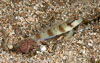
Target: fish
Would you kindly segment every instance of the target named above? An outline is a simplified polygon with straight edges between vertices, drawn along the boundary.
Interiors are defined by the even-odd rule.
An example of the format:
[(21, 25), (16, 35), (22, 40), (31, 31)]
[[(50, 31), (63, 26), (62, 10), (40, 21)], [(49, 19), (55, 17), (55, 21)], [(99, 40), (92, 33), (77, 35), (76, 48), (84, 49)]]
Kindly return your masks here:
[(38, 33), (36, 35), (29, 37), (32, 39), (37, 41), (41, 41), (51, 38), (55, 37), (62, 34), (70, 31), (77, 26), (83, 21), (82, 17), (78, 17), (80, 18), (76, 20), (73, 20), (69, 21), (69, 24), (67, 20), (66, 22), (59, 24), (61, 25), (56, 25), (49, 29), (45, 31)]
[(78, 17), (78, 19), (71, 19), (70, 21), (66, 21), (60, 24), (54, 26), (42, 32), (38, 33), (35, 35), (28, 37), (28, 39), (23, 41), (24, 42), (20, 42), (20, 45), (18, 42), (18, 44), (14, 46), (14, 50), (15, 50), (22, 53), (29, 53), (29, 51), (33, 49), (34, 50), (36, 51), (38, 49), (39, 51), (39, 47), (38, 42), (40, 42), (44, 40), (45, 40), (56, 37), (57, 36), (58, 36), (67, 32), (69, 32), (69, 34), (73, 32), (71, 31), (83, 21), (83, 18), (82, 17)]

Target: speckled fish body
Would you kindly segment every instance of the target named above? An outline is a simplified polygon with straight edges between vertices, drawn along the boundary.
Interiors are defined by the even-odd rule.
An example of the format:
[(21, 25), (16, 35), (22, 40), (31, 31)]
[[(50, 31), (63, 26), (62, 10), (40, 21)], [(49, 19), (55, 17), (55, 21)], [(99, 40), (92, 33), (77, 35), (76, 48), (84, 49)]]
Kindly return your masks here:
[(31, 38), (35, 40), (39, 41), (47, 39), (52, 38), (56, 36), (67, 32), (70, 31), (77, 26), (83, 21), (82, 17), (80, 17), (76, 20), (74, 20), (70, 23), (68, 23), (68, 21), (65, 22), (59, 25), (54, 26), (51, 28), (43, 32), (42, 32), (30, 37)]

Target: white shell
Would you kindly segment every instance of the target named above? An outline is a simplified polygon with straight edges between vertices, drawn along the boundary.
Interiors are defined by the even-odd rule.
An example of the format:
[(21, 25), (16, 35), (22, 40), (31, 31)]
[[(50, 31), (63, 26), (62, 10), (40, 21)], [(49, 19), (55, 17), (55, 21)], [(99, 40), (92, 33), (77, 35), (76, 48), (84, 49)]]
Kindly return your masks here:
[(40, 48), (41, 52), (45, 52), (47, 49), (45, 45), (41, 45)]

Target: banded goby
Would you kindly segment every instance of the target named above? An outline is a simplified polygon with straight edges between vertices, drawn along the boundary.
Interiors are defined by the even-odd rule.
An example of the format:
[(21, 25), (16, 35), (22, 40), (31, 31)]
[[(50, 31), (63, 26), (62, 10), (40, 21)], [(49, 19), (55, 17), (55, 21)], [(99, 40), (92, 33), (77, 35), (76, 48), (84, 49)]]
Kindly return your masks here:
[(56, 25), (51, 28), (47, 30), (37, 34), (33, 36), (29, 37), (30, 38), (37, 41), (41, 41), (47, 39), (52, 38), (56, 36), (67, 32), (70, 31), (77, 26), (83, 21), (82, 17), (79, 17), (76, 21), (75, 19), (71, 21), (67, 21), (63, 23), (59, 24), (61, 25)]

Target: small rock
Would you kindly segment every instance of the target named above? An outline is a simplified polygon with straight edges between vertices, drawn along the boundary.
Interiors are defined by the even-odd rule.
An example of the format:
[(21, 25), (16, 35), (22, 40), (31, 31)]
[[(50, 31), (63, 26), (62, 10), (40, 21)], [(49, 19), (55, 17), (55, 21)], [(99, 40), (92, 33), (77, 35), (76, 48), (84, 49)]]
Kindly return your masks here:
[(89, 46), (93, 46), (93, 44), (92, 43), (88, 43)]
[(13, 47), (13, 45), (9, 44), (8, 47), (10, 49), (14, 48)]
[(44, 52), (47, 50), (47, 49), (45, 45), (41, 45), (40, 48), (41, 51)]

